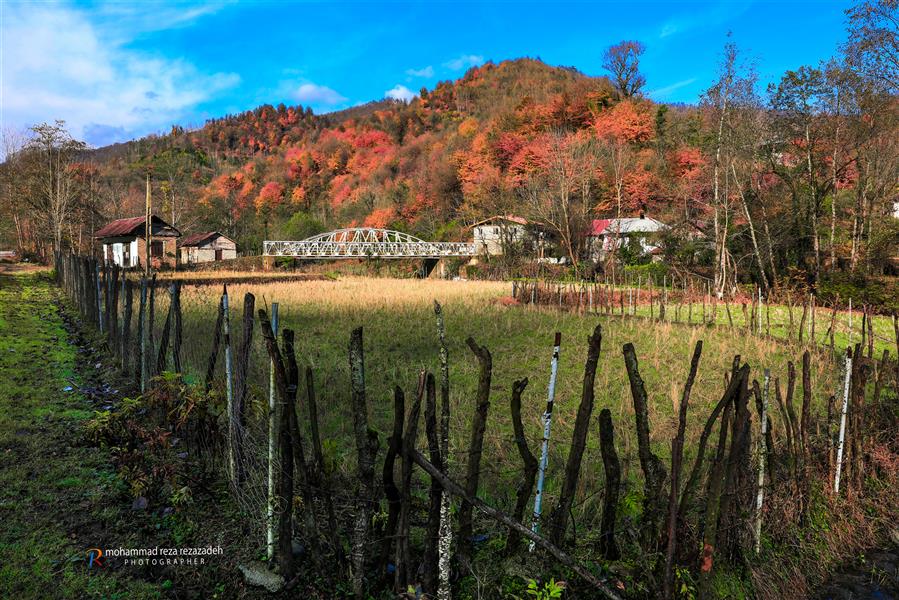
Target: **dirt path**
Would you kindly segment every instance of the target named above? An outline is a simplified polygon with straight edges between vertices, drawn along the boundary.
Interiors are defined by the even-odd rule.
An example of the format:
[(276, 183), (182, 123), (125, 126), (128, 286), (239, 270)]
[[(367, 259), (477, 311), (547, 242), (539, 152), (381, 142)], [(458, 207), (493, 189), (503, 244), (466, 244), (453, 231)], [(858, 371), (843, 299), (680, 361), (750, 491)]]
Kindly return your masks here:
[(160, 586), (132, 577), (129, 573), (88, 566), (88, 548), (124, 545), (136, 540), (129, 525), (130, 514), (121, 508), (122, 487), (105, 455), (81, 442), (83, 422), (93, 415), (94, 404), (71, 386), (77, 383), (77, 350), (70, 342), (57, 304), (58, 293), (45, 272), (35, 269), (10, 269), (0, 268), (0, 598), (160, 598)]

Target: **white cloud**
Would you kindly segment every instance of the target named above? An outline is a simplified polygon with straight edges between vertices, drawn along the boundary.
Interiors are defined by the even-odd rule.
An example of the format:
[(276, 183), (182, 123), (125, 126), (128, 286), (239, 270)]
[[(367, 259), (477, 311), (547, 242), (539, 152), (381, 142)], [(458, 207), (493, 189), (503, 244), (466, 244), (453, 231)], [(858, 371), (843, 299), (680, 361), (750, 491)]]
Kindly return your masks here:
[(484, 62), (484, 57), (480, 55), (463, 55), (444, 63), (444, 66), (452, 70), (456, 70), (456, 71), (479, 65)]
[(397, 100), (401, 100), (407, 103), (417, 96), (417, 95), (405, 86), (398, 84), (391, 89), (385, 92), (385, 97), (391, 98)]
[[(128, 46), (124, 33), (139, 35), (141, 31), (113, 30), (102, 15), (55, 4), (8, 4), (4, 7), (2, 73), (0, 88), (0, 119), (13, 126), (24, 127), (40, 122), (63, 119), (74, 136), (99, 145), (165, 129), (186, 116), (198, 105), (213, 98), (218, 93), (239, 84), (239, 76), (232, 73), (203, 73), (188, 61), (139, 52)], [(184, 25), (187, 18), (196, 18), (205, 13), (190, 11), (190, 15), (167, 19), (174, 26)]]
[(332, 106), (344, 102), (348, 99), (329, 87), (309, 82), (301, 84), (296, 90), (294, 94), (295, 99), (301, 103)]
[(434, 68), (430, 65), (421, 69), (407, 69), (406, 74), (412, 77), (430, 78), (434, 76)]
[(670, 94), (679, 89), (687, 86), (695, 82), (698, 79), (694, 78), (685, 79), (663, 87), (652, 90), (647, 92), (647, 95), (657, 100), (663, 100), (669, 96)]

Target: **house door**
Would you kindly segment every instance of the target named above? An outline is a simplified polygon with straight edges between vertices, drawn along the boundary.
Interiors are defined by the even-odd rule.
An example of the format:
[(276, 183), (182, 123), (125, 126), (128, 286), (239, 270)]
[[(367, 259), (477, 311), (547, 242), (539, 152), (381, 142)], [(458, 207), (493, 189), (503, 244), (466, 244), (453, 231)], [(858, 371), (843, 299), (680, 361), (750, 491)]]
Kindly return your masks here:
[(221, 249), (215, 249), (215, 261), (221, 261), (223, 258), (223, 250)]

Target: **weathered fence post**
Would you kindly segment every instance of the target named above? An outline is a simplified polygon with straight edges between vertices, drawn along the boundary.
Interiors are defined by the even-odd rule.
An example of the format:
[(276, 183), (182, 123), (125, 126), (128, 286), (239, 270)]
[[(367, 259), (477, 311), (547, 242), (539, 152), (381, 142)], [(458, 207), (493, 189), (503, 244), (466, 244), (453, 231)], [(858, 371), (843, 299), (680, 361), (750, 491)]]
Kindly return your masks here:
[(601, 350), (602, 332), (601, 325), (596, 325), (593, 332), (588, 338), (588, 347), (584, 370), (581, 399), (576, 417), (572, 439), (565, 470), (565, 476), (557, 504), (551, 517), (550, 540), (557, 545), (561, 545), (567, 529), (569, 515), (576, 491), (583, 454), (585, 450), (588, 431), (594, 405), (594, 386), (598, 358)]
[(600, 529), (599, 546), (600, 555), (607, 560), (613, 561), (621, 557), (615, 538), (615, 526), (621, 476), (620, 464), (614, 443), (614, 429), (609, 408), (602, 408), (599, 417), (599, 429), (600, 445), (605, 477), (605, 490)]
[(105, 331), (105, 327), (103, 311), (103, 300), (101, 290), (101, 278), (99, 261), (94, 261), (94, 279), (96, 292), (95, 299), (95, 306), (99, 331), (102, 335)]
[(232, 486), (238, 487), (238, 464), (237, 449), (234, 445), (238, 425), (235, 421), (235, 406), (232, 382), (232, 357), (230, 331), (229, 306), (229, 299), (226, 284), (223, 288), (222, 302), (223, 320), (222, 319), (225, 362), (227, 411), (228, 427), (228, 442), (229, 476)]
[[(524, 466), (521, 480), (516, 491), (516, 501), (512, 516), (517, 522), (522, 522), (529, 498), (532, 492), (538, 469), (538, 462), (529, 449), (522, 422), (521, 413), (521, 396), (528, 384), (528, 379), (513, 381), (510, 409), (516, 446)], [(510, 529), (507, 539), (505, 551), (508, 556), (516, 551), (520, 538), (520, 533), (514, 529)]]
[(684, 439), (690, 394), (694, 383), (702, 351), (702, 341), (697, 341), (691, 361), (689, 373), (684, 388), (678, 412), (678, 430), (672, 441), (671, 482), (668, 506), (668, 520), (665, 569), (663, 585), (663, 594), (665, 598), (672, 598), (674, 587), (674, 560), (676, 548), (676, 535), (680, 481), (683, 459)]
[(171, 309), (173, 317), (172, 326), (173, 327), (172, 352), (173, 368), (175, 372), (180, 374), (183, 373), (181, 359), (182, 327), (182, 317), (180, 297), (181, 285), (180, 281), (175, 281), (170, 288), (171, 296)]
[(635, 413), (639, 458), (644, 477), (644, 490), (642, 544), (645, 551), (653, 551), (653, 546), (658, 540), (659, 527), (663, 512), (663, 500), (662, 491), (667, 472), (662, 462), (651, 450), (649, 438), (648, 400), (644, 383), (640, 375), (638, 362), (633, 344), (628, 343), (623, 346), (623, 351)]
[(377, 433), (369, 427), (364, 368), (363, 329), (359, 327), (352, 331), (349, 347), (349, 357), (351, 380), (353, 420), (357, 451), (357, 466), (360, 489), (355, 517), (352, 553), (352, 583), (354, 595), (358, 600), (364, 597), (366, 547), (370, 524), (375, 490), (374, 481), (374, 463), (377, 450)]
[(148, 331), (146, 311), (147, 295), (147, 282), (146, 277), (141, 277), (140, 301), (138, 331), (140, 350), (140, 388), (142, 393), (146, 391), (148, 380)]
[(760, 434), (758, 446), (759, 457), (755, 522), (755, 554), (760, 553), (761, 541), (762, 511), (765, 492), (765, 465), (768, 458), (766, 450), (766, 437), (768, 433), (767, 424), (768, 419), (767, 414), (769, 393), (770, 375), (770, 370), (766, 368), (764, 371), (764, 384), (761, 407), (760, 418)]
[[(441, 397), (440, 450), (442, 462), (439, 466), (443, 472), (449, 474), (449, 431), (450, 417), (448, 351), (446, 341), (445, 324), (441, 305), (435, 300), (434, 309), (436, 319), (439, 344), (439, 357), (441, 377), (440, 387)], [(450, 600), (451, 556), (452, 532), (450, 494), (442, 494), (438, 555), (439, 582), (437, 595), (439, 600)]]
[(131, 281), (126, 281), (123, 273), (124, 307), (123, 320), (121, 330), (121, 358), (122, 372), (127, 375), (130, 371), (132, 351), (130, 338), (131, 336), (131, 324), (133, 308), (133, 287)]
[[(466, 467), (465, 490), (469, 496), (476, 497), (480, 475), (480, 467), (487, 416), (489, 406), (490, 388), (492, 377), (492, 357), (488, 349), (483, 346), (478, 346), (474, 339), (470, 337), (465, 341), (477, 358), (479, 363), (479, 379), (477, 395), (477, 401), (474, 414), (468, 451), (468, 459)], [(464, 565), (470, 560), (472, 542), (472, 505), (466, 501), (460, 509), (459, 546), (459, 555)]]
[[(275, 491), (275, 463), (277, 443), (276, 398), (276, 379), (274, 359), (270, 358), (268, 411), (268, 456), (267, 473), (268, 491), (266, 539), (267, 547), (267, 556), (270, 561), (275, 556), (275, 525), (274, 521)], [(278, 302), (273, 302), (271, 306), (271, 329), (276, 341), (278, 334)]]
[[(268, 353), (275, 366), (275, 377), (279, 395), (279, 400), (276, 404), (278, 428), (278, 460), (280, 467), (277, 484), (277, 506), (274, 517), (277, 521), (277, 555), (280, 575), (288, 582), (292, 576), (294, 570), (292, 546), (294, 480), (293, 441), (290, 423), (290, 411), (294, 411), (291, 399), (296, 395), (296, 379), (290, 379), (275, 336), (270, 326), (266, 312), (260, 308), (258, 313), (262, 331)], [(292, 352), (292, 348), (285, 347), (285, 352)], [(285, 338), (289, 330), (285, 330)]]
[[(548, 390), (548, 398), (545, 410), (543, 414), (543, 435), (540, 461), (538, 471), (537, 487), (534, 504), (534, 510), (532, 524), (533, 533), (539, 533), (542, 510), (542, 501), (546, 470), (548, 461), (548, 455), (556, 382), (560, 352), (561, 338), (561, 332), (556, 332), (551, 363), (551, 371)], [(532, 553), (535, 546), (533, 542), (529, 545), (529, 549)]]
[(411, 453), (415, 451), (415, 445), (417, 437), (421, 405), (426, 388), (427, 373), (423, 369), (419, 374), (416, 396), (410, 411), (402, 441), (401, 449), (403, 458), (401, 474), (401, 488), (400, 492), (401, 500), (397, 534), (395, 570), (395, 589), (398, 593), (406, 589), (409, 577), (411, 558), (409, 543), (410, 530), (411, 496), (412, 461)]
[[(429, 506), (423, 558), (423, 586), (427, 593), (436, 595), (438, 575), (438, 546), (441, 508), (443, 493), (439, 481), (432, 477), (429, 494)], [(429, 373), (426, 382), (425, 427), (430, 461), (434, 464), (441, 465), (443, 461), (440, 453), (437, 417), (436, 384), (433, 375)]]

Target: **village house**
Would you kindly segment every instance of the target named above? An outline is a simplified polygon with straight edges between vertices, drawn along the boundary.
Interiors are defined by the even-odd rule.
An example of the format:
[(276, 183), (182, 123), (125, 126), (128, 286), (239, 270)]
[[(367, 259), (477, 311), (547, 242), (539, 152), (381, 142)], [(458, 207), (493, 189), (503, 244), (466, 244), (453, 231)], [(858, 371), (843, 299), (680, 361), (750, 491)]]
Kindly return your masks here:
[(237, 247), (235, 241), (216, 231), (192, 234), (178, 243), (180, 262), (185, 265), (233, 259), (237, 258)]
[(598, 219), (593, 220), (587, 239), (587, 245), (594, 260), (604, 260), (609, 253), (625, 246), (632, 249), (634, 241), (638, 244), (643, 254), (657, 255), (659, 251), (657, 243), (658, 235), (669, 229), (669, 226), (655, 219), (646, 216), (641, 212), (638, 218)]
[(494, 216), (475, 223), (471, 226), (474, 243), (479, 255), (498, 256), (507, 254), (513, 246), (522, 244), (526, 240), (528, 221), (524, 218), (511, 215)]
[[(96, 232), (94, 237), (102, 243), (102, 259), (108, 263), (127, 268), (144, 267), (146, 258), (146, 235), (145, 216), (114, 220)], [(177, 253), (176, 240), (181, 235), (178, 230), (153, 214), (151, 218), (150, 245), (150, 259), (152, 268), (175, 267)]]

